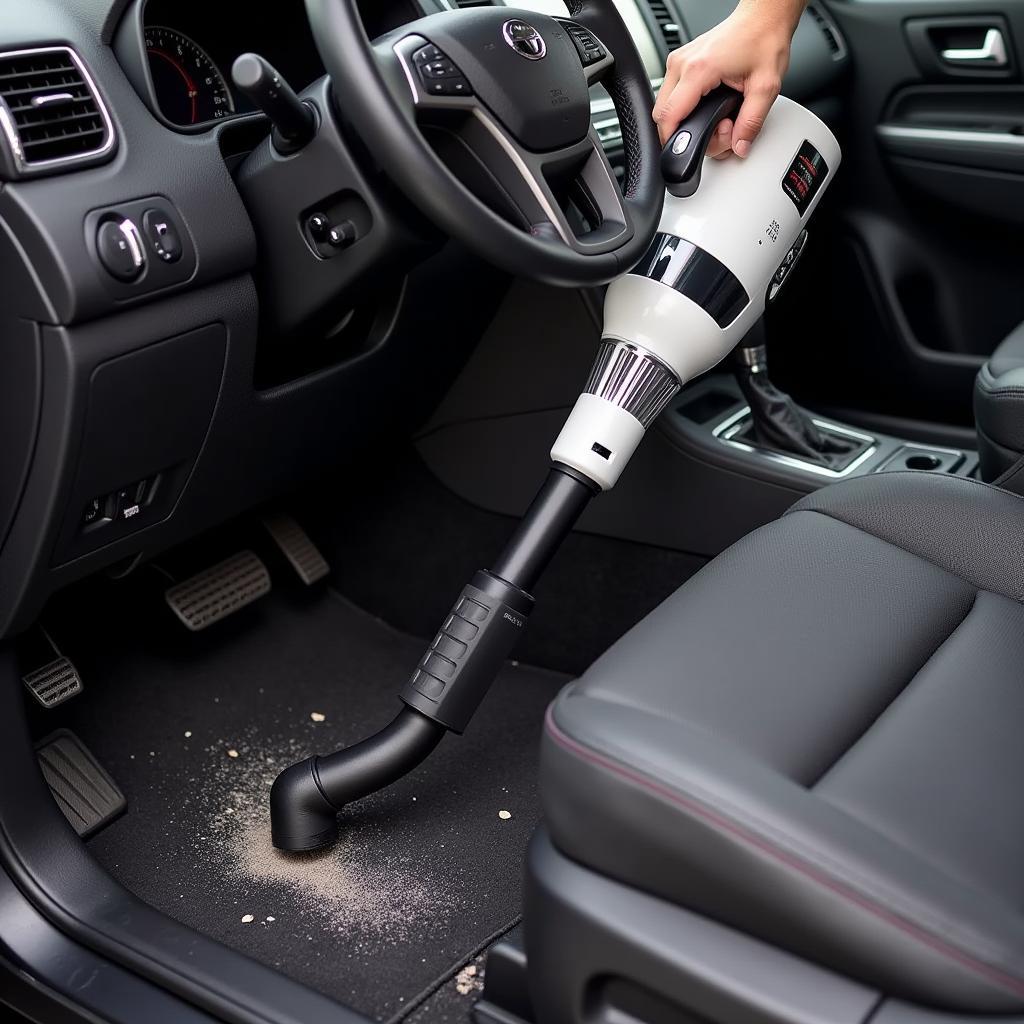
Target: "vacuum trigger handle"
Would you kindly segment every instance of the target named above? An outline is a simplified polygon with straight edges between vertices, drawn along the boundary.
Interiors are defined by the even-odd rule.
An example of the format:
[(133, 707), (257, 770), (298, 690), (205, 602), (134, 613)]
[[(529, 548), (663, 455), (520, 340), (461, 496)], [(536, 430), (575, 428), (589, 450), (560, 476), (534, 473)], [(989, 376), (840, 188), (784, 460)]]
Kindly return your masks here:
[(702, 165), (708, 146), (718, 125), (723, 119), (736, 113), (742, 101), (742, 94), (728, 86), (721, 85), (704, 96), (692, 113), (681, 123), (664, 148), (661, 159), (661, 170), (668, 190), (672, 195), (682, 198), (693, 196), (700, 183)]

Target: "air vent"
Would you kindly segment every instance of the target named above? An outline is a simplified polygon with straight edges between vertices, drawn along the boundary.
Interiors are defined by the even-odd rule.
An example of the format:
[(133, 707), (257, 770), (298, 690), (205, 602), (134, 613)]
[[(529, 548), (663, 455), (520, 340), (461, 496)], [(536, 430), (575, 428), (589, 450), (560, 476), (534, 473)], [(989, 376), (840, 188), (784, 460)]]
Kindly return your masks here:
[(676, 17), (665, 0), (647, 0), (649, 10), (657, 23), (663, 39), (670, 52), (681, 45), (682, 39), (680, 27)]
[(450, 0), (451, 6), (457, 8), (470, 8), (488, 6), (495, 6), (493, 0)]
[(844, 59), (847, 53), (845, 42), (837, 26), (830, 16), (820, 7), (812, 4), (807, 7), (807, 12), (813, 18), (820, 30), (832, 55), (832, 59), (838, 61)]
[(110, 118), (87, 71), (78, 56), (66, 46), (0, 53), (0, 125), (13, 157), (15, 170), (20, 173), (33, 172), (81, 161), (95, 160), (108, 154), (113, 148), (114, 136)]

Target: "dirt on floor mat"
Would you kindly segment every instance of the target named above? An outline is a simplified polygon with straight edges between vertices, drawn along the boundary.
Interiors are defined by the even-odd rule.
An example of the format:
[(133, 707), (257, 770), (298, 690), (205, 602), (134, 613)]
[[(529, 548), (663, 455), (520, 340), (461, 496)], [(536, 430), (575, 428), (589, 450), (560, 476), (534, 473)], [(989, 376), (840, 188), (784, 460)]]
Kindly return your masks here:
[(384, 726), (400, 707), (395, 694), (422, 652), (422, 641), (397, 633), (328, 592), (317, 598), (274, 595), (205, 634), (188, 634), (162, 617), (138, 617), (138, 627), (126, 631), (108, 607), (94, 614), (84, 611), (67, 643), (90, 683), (87, 696), (63, 715), (120, 783), (128, 800), (127, 814), (89, 842), (91, 852), (121, 883), (161, 911), (380, 1021), (394, 1017), (519, 913), (523, 852), (540, 813), (536, 789), (537, 751), (544, 708), (566, 679), (556, 674), (509, 664), (464, 737), (449, 737), (413, 775), (345, 812), (340, 842), (324, 852), (281, 854), (270, 844), (266, 797), (278, 771), (301, 757), (347, 745)]

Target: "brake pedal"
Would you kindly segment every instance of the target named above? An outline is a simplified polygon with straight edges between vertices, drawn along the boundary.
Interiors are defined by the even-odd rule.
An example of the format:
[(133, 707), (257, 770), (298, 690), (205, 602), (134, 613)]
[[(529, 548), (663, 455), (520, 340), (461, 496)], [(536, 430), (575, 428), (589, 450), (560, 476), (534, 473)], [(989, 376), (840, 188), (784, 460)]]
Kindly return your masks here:
[(251, 551), (245, 550), (168, 589), (165, 593), (165, 599), (180, 621), (191, 631), (200, 631), (236, 612), (269, 593), (271, 586), (270, 576), (264, 563)]
[(63, 655), (47, 631), (39, 626), (38, 631), (46, 641), (54, 657), (40, 667), (29, 672), (23, 676), (23, 681), (36, 699), (44, 708), (51, 709), (80, 694), (84, 688), (82, 679), (72, 661)]
[(126, 799), (115, 782), (80, 740), (69, 730), (61, 729), (37, 744), (36, 753), (41, 772), (56, 802), (68, 821), (80, 837), (85, 838), (94, 834), (117, 817), (127, 806)]
[(284, 513), (263, 518), (264, 525), (303, 583), (309, 586), (328, 575), (330, 571), (330, 566), (312, 540), (301, 526), (291, 517)]

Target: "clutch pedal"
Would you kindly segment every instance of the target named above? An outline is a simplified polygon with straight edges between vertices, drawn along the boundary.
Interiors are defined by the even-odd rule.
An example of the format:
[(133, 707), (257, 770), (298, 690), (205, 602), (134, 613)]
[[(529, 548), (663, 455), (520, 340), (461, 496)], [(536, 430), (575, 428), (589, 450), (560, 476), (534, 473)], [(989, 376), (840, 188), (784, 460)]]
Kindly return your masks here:
[(266, 595), (271, 589), (270, 576), (264, 563), (251, 551), (245, 550), (175, 585), (165, 592), (165, 599), (180, 621), (191, 631), (199, 631), (208, 627)]
[(120, 814), (127, 805), (126, 799), (110, 775), (101, 767), (92, 754), (74, 734), (67, 730), (59, 730), (42, 741), (36, 748), (37, 759), (43, 776), (61, 811), (80, 837), (85, 838), (94, 834)]
[(330, 574), (330, 566), (303, 528), (292, 518), (284, 513), (264, 518), (264, 525), (303, 583), (309, 586)]
[(36, 699), (44, 708), (51, 709), (80, 694), (84, 688), (82, 680), (73, 662), (62, 654), (46, 630), (38, 628), (55, 658), (23, 676), (23, 681)]

